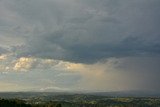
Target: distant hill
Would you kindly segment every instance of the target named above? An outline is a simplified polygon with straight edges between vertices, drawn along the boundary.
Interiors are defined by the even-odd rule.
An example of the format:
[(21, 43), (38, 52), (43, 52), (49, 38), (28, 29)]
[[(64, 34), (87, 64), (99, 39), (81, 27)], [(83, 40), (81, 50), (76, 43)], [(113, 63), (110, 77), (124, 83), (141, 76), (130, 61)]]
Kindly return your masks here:
[(160, 97), (160, 93), (156, 92), (148, 91), (119, 91), (115, 92), (99, 92), (87, 93), (91, 95), (105, 96), (120, 97)]
[(70, 92), (0, 92), (0, 98), (21, 98), (25, 99), (26, 98), (41, 97), (48, 97), (57, 96), (78, 95), (88, 95), (101, 96), (116, 97), (160, 97), (160, 93), (151, 92), (137, 91), (120, 91), (118, 92), (85, 92), (87, 93), (79, 92), (72, 92), (74, 93)]

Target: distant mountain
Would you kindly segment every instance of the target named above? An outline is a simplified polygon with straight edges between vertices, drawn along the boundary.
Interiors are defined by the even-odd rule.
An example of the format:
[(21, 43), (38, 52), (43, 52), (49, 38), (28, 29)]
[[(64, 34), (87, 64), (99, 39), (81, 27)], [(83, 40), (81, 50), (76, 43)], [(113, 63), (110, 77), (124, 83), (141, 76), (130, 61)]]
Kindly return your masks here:
[(72, 92), (74, 93), (70, 92), (1, 92), (0, 94), (0, 98), (21, 98), (25, 99), (26, 98), (41, 97), (45, 97), (60, 96), (68, 96), (73, 95), (71, 96), (78, 95), (88, 95), (101, 96), (116, 97), (160, 97), (160, 93), (158, 93), (150, 91), (118, 91), (116, 92), (85, 92), (87, 93), (83, 92)]

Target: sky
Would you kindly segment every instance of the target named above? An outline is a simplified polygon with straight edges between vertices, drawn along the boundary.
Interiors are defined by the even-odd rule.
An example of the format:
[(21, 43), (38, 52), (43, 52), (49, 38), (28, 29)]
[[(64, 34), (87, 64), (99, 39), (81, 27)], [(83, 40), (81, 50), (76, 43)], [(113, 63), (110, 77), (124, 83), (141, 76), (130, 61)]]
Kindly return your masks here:
[(36, 91), (45, 92), (66, 92), (83, 91), (96, 92), (101, 91), (106, 92), (135, 90), (160, 92), (160, 36), (160, 0), (0, 0), (0, 92)]

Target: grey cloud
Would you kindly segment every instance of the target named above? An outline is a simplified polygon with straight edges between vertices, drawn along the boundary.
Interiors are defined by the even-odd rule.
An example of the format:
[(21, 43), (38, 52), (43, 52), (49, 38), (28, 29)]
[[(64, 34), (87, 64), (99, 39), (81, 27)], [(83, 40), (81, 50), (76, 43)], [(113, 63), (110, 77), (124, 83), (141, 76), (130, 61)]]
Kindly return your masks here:
[(42, 0), (26, 1), (22, 0), (22, 1), (15, 0), (9, 3), (9, 9), (10, 9), (18, 14), (24, 22), (22, 23), (27, 23), (27, 26), (31, 27), (32, 31), (26, 35), (29, 37), (25, 40), (26, 48), (18, 55), (25, 56), (29, 55), (38, 57), (59, 59), (76, 62), (89, 63), (93, 63), (102, 59), (110, 57), (140, 56), (143, 55), (147, 56), (158, 55), (160, 54), (160, 42), (159, 44), (160, 36), (160, 32), (158, 28), (160, 27), (160, 22), (159, 20), (160, 16), (159, 12), (160, 6), (159, 8), (160, 0), (145, 1), (147, 0), (133, 0), (135, 1), (127, 0), (116, 1), (110, 0), (99, 0), (101, 1), (93, 0), (77, 0), (75, 1), (71, 0), (67, 1), (61, 0), (48, 0), (44, 1)]
[(8, 52), (8, 50), (4, 48), (0, 47), (0, 54), (3, 54)]

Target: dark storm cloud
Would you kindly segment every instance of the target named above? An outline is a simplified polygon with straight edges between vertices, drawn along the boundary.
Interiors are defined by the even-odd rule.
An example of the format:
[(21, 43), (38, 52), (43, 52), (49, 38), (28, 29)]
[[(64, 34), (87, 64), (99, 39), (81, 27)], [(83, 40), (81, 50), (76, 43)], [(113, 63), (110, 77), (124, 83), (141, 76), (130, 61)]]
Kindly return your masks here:
[(160, 88), (159, 81), (158, 83), (159, 79), (160, 71), (159, 73), (160, 68), (159, 63), (160, 65), (160, 58), (156, 57), (125, 57), (127, 58), (120, 59), (118, 64), (117, 65), (119, 66), (116, 66), (117, 72), (119, 71), (124, 75), (128, 75), (126, 76), (128, 81), (129, 82), (131, 82), (128, 84), (132, 84), (131, 87), (134, 88), (139, 88), (141, 90), (147, 90), (158, 91)]
[(32, 28), (32, 32), (28, 34), (28, 38), (26, 41), (26, 47), (22, 53), (20, 54), (21, 56), (28, 55), (39, 57), (59, 59), (76, 62), (91, 63), (110, 57), (140, 56), (145, 56), (160, 55), (160, 30), (159, 32), (160, 24), (160, 11), (160, 1), (158, 0), (146, 1), (148, 0), (123, 0), (119, 1), (115, 0), (70, 0), (67, 1), (63, 0), (45, 0), (23, 1), (15, 0), (9, 3), (9, 8), (16, 12), (27, 25)]

